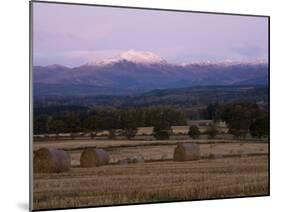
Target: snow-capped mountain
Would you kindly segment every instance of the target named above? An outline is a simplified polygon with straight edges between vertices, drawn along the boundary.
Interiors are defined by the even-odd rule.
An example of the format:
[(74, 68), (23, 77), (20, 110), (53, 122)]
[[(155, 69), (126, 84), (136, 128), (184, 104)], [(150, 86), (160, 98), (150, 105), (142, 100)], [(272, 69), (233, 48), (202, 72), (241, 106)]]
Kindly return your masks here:
[(228, 60), (212, 61), (208, 60), (206, 61), (202, 61), (187, 63), (182, 63), (181, 66), (186, 66), (184, 67), (193, 66), (225, 66), (242, 65), (240, 66), (247, 65), (261, 65), (266, 64), (266, 61), (261, 59), (246, 61), (235, 61), (227, 59)]
[(166, 64), (167, 62), (159, 56), (151, 52), (147, 51), (142, 52), (142, 51), (129, 50), (125, 52), (124, 52), (117, 56), (112, 58), (106, 59), (103, 60), (96, 63), (98, 65), (107, 65), (116, 63), (124, 61), (130, 62), (138, 64)]
[(156, 89), (161, 89), (176, 88), (194, 86), (216, 85), (253, 84), (267, 84), (268, 76), (268, 64), (263, 61), (250, 61), (246, 62), (232, 61), (225, 61), (213, 62), (209, 61), (177, 65), (168, 63), (156, 54), (149, 52), (138, 52), (133, 50), (129, 50), (113, 58), (104, 60), (97, 63), (87, 64), (78, 67), (70, 68), (61, 65), (39, 66), (34, 66), (34, 91), (35, 95), (93, 95), (120, 94), (126, 94), (141, 93)]

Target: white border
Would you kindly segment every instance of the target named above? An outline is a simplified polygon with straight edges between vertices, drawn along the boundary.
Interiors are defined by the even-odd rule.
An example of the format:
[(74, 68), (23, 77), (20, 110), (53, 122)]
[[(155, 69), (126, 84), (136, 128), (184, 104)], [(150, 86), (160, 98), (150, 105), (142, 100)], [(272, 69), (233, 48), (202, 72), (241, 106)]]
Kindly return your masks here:
[[(1, 2), (0, 15), (1, 37), (0, 41), (1, 51), (1, 81), (0, 85), (1, 99), (1, 152), (0, 156), (1, 168), (1, 178), (0, 182), (1, 194), (1, 211), (28, 211), (28, 165), (29, 113), (29, 103), (28, 99), (29, 91), (29, 78), (28, 74), (29, 60), (29, 46), (28, 41), (29, 21), (28, 0), (10, 0)], [(242, 211), (278, 211), (275, 209), (280, 209), (280, 198), (281, 184), (280, 165), (279, 161), (280, 157), (281, 141), (279, 130), (280, 122), (279, 120), (281, 107), (280, 88), (281, 73), (280, 60), (280, 42), (281, 36), (280, 21), (281, 19), (279, 2), (275, 0), (172, 0), (96, 0), (68, 0), (68, 2), (74, 2), (144, 7), (165, 8), (174, 9), (203, 11), (267, 15), (271, 15), (271, 197), (251, 198), (175, 203), (147, 205), (83, 209), (79, 209), (75, 211), (91, 211), (95, 210), (108, 212), (115, 211), (130, 212), (133, 210), (137, 212), (161, 210), (164, 211), (214, 211), (218, 212), (223, 211), (233, 212)]]

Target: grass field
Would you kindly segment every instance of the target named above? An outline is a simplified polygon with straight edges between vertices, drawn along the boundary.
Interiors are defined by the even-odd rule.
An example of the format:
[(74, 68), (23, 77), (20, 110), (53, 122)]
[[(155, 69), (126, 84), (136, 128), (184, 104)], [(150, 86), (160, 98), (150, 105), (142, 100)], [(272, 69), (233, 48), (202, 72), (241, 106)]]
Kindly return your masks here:
[[(35, 209), (93, 206), (120, 204), (154, 202), (162, 201), (185, 200), (256, 195), (268, 195), (268, 144), (263, 142), (259, 143), (228, 140), (203, 140), (193, 141), (200, 143), (201, 160), (180, 162), (172, 161), (176, 141), (151, 141), (117, 140), (98, 141), (92, 140), (47, 142), (36, 142), (33, 148), (50, 147), (62, 148), (70, 152), (72, 167), (70, 172), (55, 174), (34, 174), (34, 199), (33, 203)], [(104, 147), (110, 154), (110, 165), (92, 168), (80, 168), (79, 161), (82, 148), (93, 146)], [(138, 164), (118, 165), (117, 161), (123, 158), (142, 154), (147, 162)]]

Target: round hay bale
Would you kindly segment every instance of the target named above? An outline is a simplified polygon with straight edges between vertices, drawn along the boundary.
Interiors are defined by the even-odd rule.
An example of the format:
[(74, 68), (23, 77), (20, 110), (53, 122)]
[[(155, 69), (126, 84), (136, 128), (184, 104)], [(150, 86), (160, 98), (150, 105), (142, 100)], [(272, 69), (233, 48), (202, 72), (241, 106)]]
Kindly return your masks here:
[(42, 148), (34, 152), (34, 158), (33, 162), (34, 172), (37, 173), (56, 173), (69, 171), (71, 167), (71, 160), (69, 155), (66, 151), (52, 148)]
[(80, 158), (80, 166), (83, 167), (93, 167), (105, 165), (109, 163), (109, 156), (107, 152), (103, 149), (93, 148), (88, 148), (83, 151)]
[(190, 144), (184, 143), (178, 143), (178, 144), (174, 151), (174, 160), (177, 161), (184, 161), (199, 160), (200, 158), (200, 149), (198, 144), (193, 144), (195, 143)]

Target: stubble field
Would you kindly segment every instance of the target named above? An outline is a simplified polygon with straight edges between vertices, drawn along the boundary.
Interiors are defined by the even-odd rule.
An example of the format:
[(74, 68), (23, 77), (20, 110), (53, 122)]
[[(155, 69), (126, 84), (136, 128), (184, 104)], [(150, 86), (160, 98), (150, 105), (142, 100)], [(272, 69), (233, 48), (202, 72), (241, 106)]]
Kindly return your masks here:
[[(151, 202), (202, 199), (243, 196), (264, 195), (268, 194), (268, 143), (249, 143), (233, 141), (213, 141), (203, 140), (193, 141), (200, 143), (201, 159), (197, 161), (176, 162), (172, 160), (175, 141), (96, 141), (78, 141), (39, 142), (34, 145), (34, 149), (46, 146), (50, 147), (63, 148), (69, 152), (71, 156), (72, 167), (70, 172), (55, 174), (34, 174), (34, 196), (33, 203), (35, 209), (77, 207)], [(89, 146), (96, 146), (105, 148), (110, 154), (110, 164), (105, 166), (90, 168), (80, 168), (79, 160), (82, 149)], [(115, 163), (120, 159), (141, 154), (145, 159), (145, 163), (121, 165)]]

